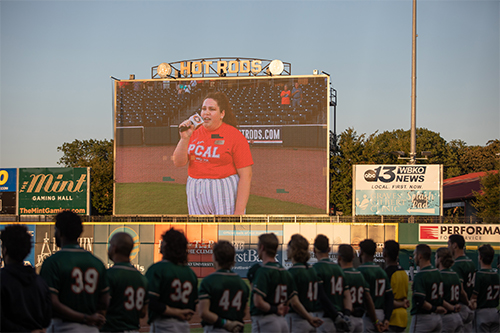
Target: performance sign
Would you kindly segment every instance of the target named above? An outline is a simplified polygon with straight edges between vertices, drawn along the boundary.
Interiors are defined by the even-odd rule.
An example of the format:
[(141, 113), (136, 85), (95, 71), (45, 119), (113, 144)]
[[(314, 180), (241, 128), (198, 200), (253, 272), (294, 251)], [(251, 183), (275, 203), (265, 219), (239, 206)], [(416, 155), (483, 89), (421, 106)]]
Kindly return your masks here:
[(63, 210), (71, 210), (78, 214), (89, 215), (89, 200), (90, 182), (89, 178), (90, 168), (19, 168), (19, 215), (49, 215), (56, 214)]
[(352, 167), (354, 171), (353, 196), (353, 210), (356, 215), (428, 215), (437, 216), (441, 215), (442, 165), (356, 165)]
[(479, 225), (449, 224), (444, 225), (442, 224), (419, 224), (419, 242), (448, 242), (448, 237), (454, 234), (459, 234), (463, 236), (466, 242), (496, 243), (500, 241), (500, 225), (485, 224)]

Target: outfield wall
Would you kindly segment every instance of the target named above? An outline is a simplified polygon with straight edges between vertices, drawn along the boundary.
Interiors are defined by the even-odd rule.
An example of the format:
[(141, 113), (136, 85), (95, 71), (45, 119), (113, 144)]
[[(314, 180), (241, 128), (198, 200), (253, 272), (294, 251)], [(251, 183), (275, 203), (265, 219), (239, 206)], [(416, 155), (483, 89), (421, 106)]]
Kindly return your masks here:
[[(378, 245), (375, 261), (383, 264), (382, 251), (384, 240), (395, 239), (401, 243), (400, 263), (404, 268), (408, 270), (408, 258), (417, 244), (421, 243), (422, 230), (432, 225), (426, 224), (406, 224), (388, 223), (384, 224), (366, 223), (198, 223), (165, 223), (143, 222), (127, 223), (89, 222), (84, 224), (84, 230), (79, 240), (81, 246), (95, 254), (108, 266), (113, 264), (106, 255), (109, 239), (117, 232), (123, 231), (128, 233), (134, 238), (135, 246), (131, 256), (133, 263), (143, 274), (153, 262), (161, 260), (160, 249), (161, 235), (172, 227), (183, 232), (187, 237), (189, 244), (189, 264), (200, 278), (214, 271), (212, 261), (212, 245), (219, 240), (226, 240), (232, 242), (236, 249), (236, 264), (234, 270), (244, 278), (249, 267), (258, 262), (257, 250), (258, 236), (263, 233), (272, 232), (276, 234), (280, 242), (277, 260), (285, 266), (291, 265), (286, 256), (286, 246), (291, 236), (296, 233), (302, 234), (312, 244), (317, 234), (324, 234), (328, 236), (333, 250), (330, 256), (335, 261), (338, 244), (349, 243), (357, 250), (359, 242), (366, 238), (372, 238)], [(26, 259), (38, 271), (46, 258), (58, 250), (54, 236), (54, 224), (50, 222), (35, 222), (27, 225), (35, 240), (33, 249)], [(468, 255), (477, 263), (477, 247), (485, 243), (490, 243), (496, 249), (495, 266), (499, 255), (500, 245), (498, 234), (486, 235), (465, 235), (465, 237), (474, 237), (479, 238), (467, 242)], [(499, 232), (500, 225), (444, 225), (449, 231), (464, 230), (475, 231), (488, 230), (493, 232)], [(442, 246), (446, 246), (446, 240), (426, 241), (434, 250)], [(0, 230), (10, 223), (1, 222)], [(491, 242), (488, 237), (496, 237), (497, 242)]]

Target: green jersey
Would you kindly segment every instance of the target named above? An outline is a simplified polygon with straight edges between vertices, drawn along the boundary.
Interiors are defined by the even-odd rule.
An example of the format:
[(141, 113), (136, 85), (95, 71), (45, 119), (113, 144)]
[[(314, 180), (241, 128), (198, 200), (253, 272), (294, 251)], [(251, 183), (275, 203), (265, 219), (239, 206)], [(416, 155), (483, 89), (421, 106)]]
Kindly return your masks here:
[[(293, 279), (296, 290), (300, 301), (306, 310), (306, 311), (311, 312), (318, 310), (318, 284), (323, 282), (316, 273), (315, 269), (308, 267), (304, 264), (300, 263), (295, 263), (288, 271), (291, 275)], [(291, 313), (295, 312), (293, 308), (289, 308)]]
[[(338, 264), (334, 263), (327, 258), (325, 258), (312, 265), (320, 278), (323, 282), (324, 291), (328, 297), (335, 307), (337, 311), (342, 311), (344, 307), (344, 291), (349, 290), (349, 286), (346, 282), (343, 270), (342, 270)], [(322, 309), (320, 306), (317, 310), (318, 311)]]
[(428, 314), (432, 312), (423, 309), (421, 306), (418, 310), (416, 306), (418, 297), (425, 297), (425, 301), (429, 302), (433, 306), (441, 306), (442, 304), (444, 289), (443, 282), (439, 270), (430, 265), (429, 266), (422, 268), (415, 276), (413, 284), (413, 291), (411, 315), (420, 314)]
[(476, 275), (476, 281), (475, 286), (473, 292), (477, 297), (477, 309), (490, 308), (497, 308), (499, 305), (500, 281), (500, 278), (495, 269), (480, 269)]
[(110, 303), (106, 315), (106, 322), (100, 331), (111, 332), (119, 332), (137, 330), (140, 328), (140, 315), (144, 306), (148, 301), (147, 295), (148, 287), (148, 280), (138, 270), (129, 263), (117, 263), (107, 270), (107, 276), (110, 288)]
[(443, 282), (444, 293), (443, 294), (443, 299), (452, 305), (458, 304), (459, 300), (461, 283), (459, 278), (456, 272), (450, 269), (444, 269), (440, 271)]
[[(191, 268), (186, 265), (177, 265), (165, 259), (150, 266), (146, 274), (149, 284), (149, 294), (150, 302), (157, 301), (167, 306), (182, 309), (190, 309), (194, 311), (198, 300), (198, 281), (197, 277)], [(149, 310), (149, 317), (148, 322), (150, 323), (159, 317), (166, 318), (162, 313), (158, 313), (150, 305)]]
[(266, 314), (255, 307), (253, 300), (253, 294), (259, 294), (268, 304), (276, 306), (287, 301), (294, 296), (296, 292), (293, 279), (289, 272), (277, 262), (269, 262), (260, 267), (257, 271), (254, 278), (250, 308), (251, 315), (262, 315)]
[(459, 256), (455, 261), (452, 267), (451, 267), (458, 275), (469, 300), (473, 291), (476, 272), (476, 268), (472, 260), (465, 256)]
[(385, 299), (386, 293), (392, 292), (391, 284), (385, 271), (377, 264), (373, 262), (367, 262), (359, 266), (358, 269), (363, 275), (369, 287), (371, 297), (372, 297), (376, 309), (384, 309)]
[(106, 279), (106, 270), (102, 262), (91, 253), (83, 249), (79, 245), (66, 245), (45, 260), (41, 269), (40, 274), (44, 279), (49, 287), (50, 291), (58, 296), (59, 301), (63, 304), (78, 312), (90, 315), (98, 312), (98, 304), (101, 296), (109, 291), (108, 283)]
[(210, 303), (210, 311), (225, 319), (242, 322), (245, 314), (245, 309), (249, 295), (249, 289), (247, 285), (239, 276), (239, 275), (229, 270), (225, 270), (221, 269), (211, 274), (203, 279), (200, 285), (199, 292), (199, 300), (209, 299)]
[(353, 315), (357, 317), (361, 317), (365, 312), (364, 301), (364, 295), (365, 291), (369, 292), (369, 287), (361, 272), (352, 267), (343, 269), (345, 277), (345, 283), (349, 286), (351, 295), (351, 299), (353, 308)]

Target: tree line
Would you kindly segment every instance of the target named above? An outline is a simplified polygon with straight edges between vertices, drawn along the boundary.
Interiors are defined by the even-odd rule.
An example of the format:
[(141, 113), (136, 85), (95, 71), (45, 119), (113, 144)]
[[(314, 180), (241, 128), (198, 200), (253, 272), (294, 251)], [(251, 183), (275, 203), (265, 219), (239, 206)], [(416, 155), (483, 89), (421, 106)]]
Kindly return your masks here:
[[(401, 129), (379, 133), (378, 131), (372, 134), (358, 134), (353, 128), (349, 128), (336, 137), (330, 132), (331, 137), (330, 166), (330, 200), (337, 212), (342, 212), (343, 215), (352, 215), (352, 166), (356, 164), (408, 164), (408, 160), (400, 160), (394, 152), (403, 150), (408, 156), (410, 149), (410, 131)], [(416, 132), (416, 151), (418, 156), (422, 151), (428, 151), (432, 154), (426, 161), (416, 161), (421, 164), (443, 164), (443, 179), (450, 178), (476, 172), (498, 170), (500, 157), (500, 139), (489, 140), (485, 146), (468, 146), (463, 140), (453, 140), (449, 142), (442, 138), (440, 134), (424, 128), (418, 128)], [(478, 210), (478, 217), (500, 217), (499, 178), (498, 173), (489, 175), (481, 180), (482, 192), (476, 194), (476, 200), (474, 204)]]
[[(370, 134), (358, 134), (353, 128), (349, 128), (337, 136), (330, 132), (330, 200), (336, 211), (346, 215), (352, 215), (352, 166), (356, 164), (407, 164), (408, 160), (399, 160), (394, 151), (410, 152), (410, 131), (401, 129)], [(433, 164), (443, 164), (444, 174), (444, 179), (481, 171), (499, 170), (500, 139), (489, 140), (485, 146), (468, 146), (463, 140), (453, 140), (448, 142), (442, 138), (440, 134), (424, 128), (419, 128), (416, 133), (417, 137), (417, 154), (423, 151), (430, 151), (431, 155), (428, 160), (418, 163)], [(91, 140), (75, 140), (70, 143), (65, 143), (56, 149), (64, 154), (57, 163), (65, 167), (91, 167), (91, 193), (92, 215), (112, 215), (113, 197), (113, 140)], [(476, 194), (476, 200), (475, 205), (478, 210), (478, 217), (500, 217), (500, 201), (499, 178), (498, 173), (489, 175), (481, 180), (482, 191)]]

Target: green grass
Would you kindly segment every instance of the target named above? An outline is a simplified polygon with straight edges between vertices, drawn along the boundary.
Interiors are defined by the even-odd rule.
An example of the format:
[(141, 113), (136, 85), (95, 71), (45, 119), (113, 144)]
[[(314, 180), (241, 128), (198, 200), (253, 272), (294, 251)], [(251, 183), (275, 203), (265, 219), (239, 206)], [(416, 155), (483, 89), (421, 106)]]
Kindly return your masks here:
[[(185, 190), (185, 185), (163, 182), (165, 183), (117, 183), (115, 189), (115, 213), (121, 215), (167, 215), (188, 214), (187, 205), (187, 200)], [(324, 210), (305, 205), (258, 196), (250, 195), (246, 213), (253, 214), (326, 214)]]

